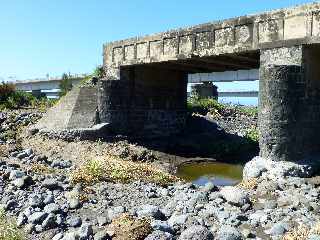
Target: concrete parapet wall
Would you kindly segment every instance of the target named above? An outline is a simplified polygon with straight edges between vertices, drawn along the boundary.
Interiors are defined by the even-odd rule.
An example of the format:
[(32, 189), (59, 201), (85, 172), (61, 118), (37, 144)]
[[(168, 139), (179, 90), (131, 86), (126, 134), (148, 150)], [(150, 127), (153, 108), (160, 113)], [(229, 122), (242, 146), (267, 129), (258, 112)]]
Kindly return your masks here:
[(114, 69), (119, 66), (139, 64), (191, 58), (195, 56), (199, 57), (251, 51), (261, 49), (315, 43), (320, 43), (320, 3), (314, 3), (293, 8), (283, 9), (255, 15), (250, 15), (222, 21), (200, 25), (188, 28), (175, 30), (148, 36), (135, 38), (109, 43), (104, 46), (104, 65)]

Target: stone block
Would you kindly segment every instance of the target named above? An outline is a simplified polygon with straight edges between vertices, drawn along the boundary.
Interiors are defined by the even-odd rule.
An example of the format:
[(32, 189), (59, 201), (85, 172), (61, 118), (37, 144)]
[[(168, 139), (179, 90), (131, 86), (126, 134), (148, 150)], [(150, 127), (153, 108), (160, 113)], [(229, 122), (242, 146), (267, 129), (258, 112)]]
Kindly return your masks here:
[(150, 44), (150, 57), (156, 57), (162, 55), (162, 41), (160, 40), (156, 40), (158, 41), (151, 41)]
[(210, 48), (211, 43), (212, 39), (212, 32), (206, 31), (207, 32), (196, 33), (196, 50), (202, 50)]
[(312, 31), (312, 36), (318, 36), (319, 38), (320, 34), (320, 12), (316, 12), (318, 13), (314, 13), (313, 16)]
[(177, 38), (166, 38), (168, 39), (164, 39), (164, 55), (167, 56), (175, 56), (177, 52), (177, 48), (178, 44), (177, 42)]
[(130, 46), (125, 46), (125, 60), (131, 60), (135, 58), (135, 50), (134, 45), (128, 45)]
[(234, 43), (234, 30), (232, 27), (228, 27), (226, 28), (215, 30), (215, 46), (220, 47), (231, 45), (235, 44)]
[(137, 44), (137, 58), (146, 58), (148, 54), (148, 43), (141, 43)]
[(259, 42), (262, 43), (275, 41), (284, 39), (283, 38), (283, 20), (281, 19), (274, 19), (270, 20), (262, 22), (259, 23)]
[(251, 24), (247, 25), (237, 26), (235, 29), (235, 38), (236, 44), (245, 45), (250, 45), (252, 44), (253, 36), (253, 26), (254, 25)]
[(113, 49), (113, 62), (118, 64), (119, 63), (123, 61), (123, 48), (121, 47), (117, 47)]
[(180, 37), (179, 53), (186, 54), (191, 52), (193, 47), (193, 35), (186, 35), (188, 36), (184, 36)]
[(300, 15), (302, 16), (295, 16), (288, 18), (284, 20), (284, 39), (291, 39), (302, 38), (306, 37), (307, 33), (307, 19), (305, 15)]

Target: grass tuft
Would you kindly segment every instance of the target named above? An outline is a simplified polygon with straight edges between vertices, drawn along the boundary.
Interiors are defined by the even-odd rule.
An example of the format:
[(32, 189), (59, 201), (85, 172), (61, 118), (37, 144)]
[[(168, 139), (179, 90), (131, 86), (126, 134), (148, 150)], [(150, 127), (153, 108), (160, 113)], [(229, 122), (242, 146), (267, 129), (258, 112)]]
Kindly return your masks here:
[(112, 229), (114, 233), (114, 237), (111, 239), (120, 240), (142, 240), (152, 232), (152, 228), (150, 224), (150, 221), (146, 219), (138, 219), (128, 214), (124, 214), (119, 217), (113, 220), (111, 226)]
[(149, 165), (150, 164), (128, 161), (123, 161), (117, 158), (112, 157), (101, 157), (90, 161), (84, 165), (75, 170), (71, 174), (71, 180), (73, 184), (80, 183), (86, 185), (90, 185), (100, 181), (109, 181), (114, 182), (127, 183), (139, 180), (155, 183), (161, 185), (167, 185), (180, 180), (180, 179), (174, 176), (160, 170), (158, 170)]
[(238, 185), (238, 187), (248, 190), (252, 190), (256, 188), (257, 188), (258, 184), (257, 178), (253, 178), (246, 180), (242, 180)]
[(13, 221), (9, 220), (5, 214), (5, 211), (2, 209), (0, 209), (0, 240), (24, 240), (25, 238), (24, 234), (23, 233), (17, 226)]
[(307, 240), (310, 233), (310, 231), (307, 227), (303, 226), (300, 226), (288, 232), (283, 236), (282, 240)]

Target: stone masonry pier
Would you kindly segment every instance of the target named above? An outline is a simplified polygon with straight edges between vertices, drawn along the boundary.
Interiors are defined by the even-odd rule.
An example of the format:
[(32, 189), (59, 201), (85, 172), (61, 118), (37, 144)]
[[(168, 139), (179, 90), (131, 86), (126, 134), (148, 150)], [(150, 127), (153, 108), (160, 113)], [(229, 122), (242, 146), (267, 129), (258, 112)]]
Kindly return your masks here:
[(185, 122), (187, 97), (186, 93), (187, 77), (189, 73), (212, 72), (246, 69), (260, 68), (259, 124), (261, 133), (260, 148), (262, 157), (275, 160), (286, 160), (295, 161), (318, 153), (320, 149), (319, 139), (320, 131), (320, 46), (320, 3), (314, 3), (287, 9), (283, 9), (255, 15), (250, 15), (147, 36), (118, 41), (104, 45), (104, 65), (106, 72), (106, 78), (100, 81), (98, 95), (98, 108), (101, 121), (110, 123), (118, 133), (130, 134), (138, 136), (157, 135), (168, 135), (179, 132), (184, 126)]

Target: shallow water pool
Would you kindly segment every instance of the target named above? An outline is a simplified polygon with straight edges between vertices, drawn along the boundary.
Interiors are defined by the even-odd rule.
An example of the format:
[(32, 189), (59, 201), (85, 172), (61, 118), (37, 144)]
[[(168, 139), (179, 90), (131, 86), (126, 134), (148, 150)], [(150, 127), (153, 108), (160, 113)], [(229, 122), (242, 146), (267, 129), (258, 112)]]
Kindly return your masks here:
[(187, 181), (193, 182), (198, 185), (204, 185), (209, 182), (211, 182), (216, 185), (221, 186), (230, 186), (236, 184), (242, 180), (242, 174), (243, 166), (241, 165), (229, 164), (216, 162), (212, 163), (203, 162), (205, 163), (187, 163), (179, 166), (177, 170), (177, 176)]

